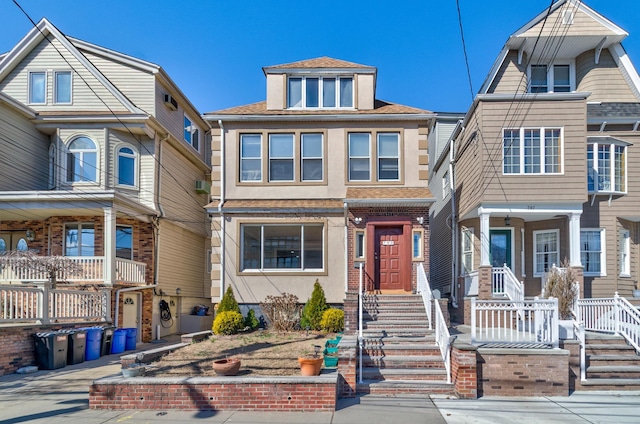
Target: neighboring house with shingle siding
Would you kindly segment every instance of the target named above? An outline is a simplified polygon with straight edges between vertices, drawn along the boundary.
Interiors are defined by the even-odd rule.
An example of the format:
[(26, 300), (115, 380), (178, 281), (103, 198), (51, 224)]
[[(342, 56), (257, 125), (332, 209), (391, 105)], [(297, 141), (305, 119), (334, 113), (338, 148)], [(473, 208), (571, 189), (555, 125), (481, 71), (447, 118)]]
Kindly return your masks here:
[[(580, 1), (561, 0), (543, 12), (510, 36), (469, 111), (454, 132), (453, 143), (440, 153), (440, 157), (453, 153), (455, 211), (452, 223), (454, 235), (454, 274), (433, 284), (450, 284), (453, 299), (460, 301), (465, 296), (482, 296), (483, 288), (491, 285), (491, 270), (506, 265), (525, 286), (526, 296), (540, 295), (549, 267), (566, 259), (579, 275), (582, 297), (610, 297), (616, 292), (629, 298), (640, 277), (640, 155), (640, 78), (621, 44), (628, 33)], [(434, 240), (432, 251), (451, 243), (443, 236)], [(440, 168), (449, 166), (449, 161), (434, 158)], [(452, 212), (443, 208), (441, 214), (448, 215)]]
[(293, 292), (303, 303), (309, 298), (316, 278), (322, 284), (330, 303), (341, 304), (358, 288), (358, 264), (363, 263), (368, 287), (383, 292), (403, 293), (415, 290), (415, 265), (424, 262), (428, 271), (429, 206), (433, 200), (427, 187), (428, 169), (427, 135), (430, 122), (435, 115), (427, 111), (375, 99), (376, 68), (324, 57), (265, 68), (267, 101), (204, 114), (213, 129), (212, 185), (221, 187), (207, 211), (215, 215), (212, 240), (212, 301), (216, 301), (227, 286), (232, 286), (240, 304), (256, 305), (270, 295)]
[[(40, 256), (57, 255), (70, 256), (83, 266), (83, 272), (64, 285), (85, 288), (101, 286), (112, 290), (114, 320), (121, 326), (137, 327), (141, 339), (147, 341), (165, 334), (179, 332), (181, 315), (190, 313), (194, 305), (210, 302), (210, 284), (206, 252), (210, 247), (209, 222), (203, 208), (210, 200), (206, 189), (210, 180), (208, 124), (163, 70), (157, 65), (83, 41), (66, 36), (44, 18), (9, 52), (0, 57), (0, 251), (33, 249)], [(21, 284), (42, 283), (46, 278), (17, 279), (6, 266), (0, 273), (0, 284), (14, 283)], [(171, 309), (171, 319), (163, 320), (159, 305), (164, 298)], [(117, 295), (119, 289), (128, 289)]]

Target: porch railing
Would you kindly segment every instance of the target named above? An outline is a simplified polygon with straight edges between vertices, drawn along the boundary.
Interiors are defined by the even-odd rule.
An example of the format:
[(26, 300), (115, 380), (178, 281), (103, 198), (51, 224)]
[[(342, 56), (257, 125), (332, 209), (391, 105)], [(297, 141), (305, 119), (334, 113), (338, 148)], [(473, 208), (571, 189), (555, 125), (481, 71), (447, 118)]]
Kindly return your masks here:
[(447, 374), (447, 382), (451, 383), (450, 341), (451, 340), (448, 326), (441, 309), (439, 302), (433, 298), (430, 286), (422, 262), (417, 266), (418, 283), (417, 292), (422, 294), (423, 300), (429, 319), (429, 324), (431, 329), (431, 311), (434, 310), (435, 326), (435, 336), (436, 344), (439, 346), (441, 355), (444, 363)]
[(640, 312), (623, 297), (620, 297), (616, 291), (613, 298), (585, 299), (578, 299), (576, 315), (579, 322), (583, 322), (586, 330), (612, 333), (623, 336), (630, 345), (640, 352)]
[(506, 297), (511, 300), (516, 301), (520, 301), (524, 300), (524, 284), (518, 280), (509, 267), (506, 264), (502, 267), (492, 267), (492, 292), (494, 297)]
[[(56, 276), (58, 281), (79, 282), (104, 282), (104, 273), (105, 261), (103, 256), (75, 256), (77, 257), (66, 257), (79, 265), (80, 272), (74, 275), (68, 275), (63, 271), (58, 272)], [(0, 283), (5, 282), (47, 282), (50, 276), (44, 271), (39, 272), (28, 268), (24, 264), (25, 258), (12, 258), (7, 260), (6, 265), (0, 267)], [(146, 264), (116, 257), (115, 262), (116, 275), (115, 276), (116, 282), (136, 284), (145, 284)]]
[(523, 301), (501, 300), (479, 300), (471, 298), (471, 339), (473, 344), (502, 344), (527, 347), (534, 346), (543, 346), (557, 348), (559, 344), (558, 323), (558, 299), (538, 299)]
[(110, 307), (111, 303), (109, 290), (94, 292), (70, 290), (52, 290), (45, 286), (33, 288), (10, 286), (0, 286), (0, 323), (48, 323), (53, 321), (64, 322), (97, 320), (106, 321), (110, 319)]

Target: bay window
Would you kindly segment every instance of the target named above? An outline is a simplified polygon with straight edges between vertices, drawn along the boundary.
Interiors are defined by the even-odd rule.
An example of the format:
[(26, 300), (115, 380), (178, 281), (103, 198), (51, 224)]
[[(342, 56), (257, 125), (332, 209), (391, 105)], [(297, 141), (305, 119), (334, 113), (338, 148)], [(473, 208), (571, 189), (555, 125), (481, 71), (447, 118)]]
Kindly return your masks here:
[[(609, 138), (603, 138), (602, 142), (593, 142), (587, 145), (587, 167), (588, 191), (592, 193), (599, 192), (608, 192), (626, 193), (626, 144), (623, 142), (615, 143), (611, 143)], [(590, 137), (590, 141), (598, 140), (598, 137)]]

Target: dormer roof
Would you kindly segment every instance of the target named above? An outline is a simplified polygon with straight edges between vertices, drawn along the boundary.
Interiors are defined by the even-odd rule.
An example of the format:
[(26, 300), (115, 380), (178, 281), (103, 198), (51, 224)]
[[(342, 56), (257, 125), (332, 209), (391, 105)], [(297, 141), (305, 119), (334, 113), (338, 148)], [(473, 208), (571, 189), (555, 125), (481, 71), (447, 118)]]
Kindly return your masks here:
[(343, 72), (347, 70), (350, 72), (367, 73), (376, 73), (377, 69), (371, 66), (359, 64), (342, 60), (324, 56), (318, 58), (310, 59), (283, 64), (263, 67), (263, 72), (266, 74), (271, 73), (296, 72), (296, 71), (303, 72), (311, 70), (315, 70), (320, 72), (341, 71)]

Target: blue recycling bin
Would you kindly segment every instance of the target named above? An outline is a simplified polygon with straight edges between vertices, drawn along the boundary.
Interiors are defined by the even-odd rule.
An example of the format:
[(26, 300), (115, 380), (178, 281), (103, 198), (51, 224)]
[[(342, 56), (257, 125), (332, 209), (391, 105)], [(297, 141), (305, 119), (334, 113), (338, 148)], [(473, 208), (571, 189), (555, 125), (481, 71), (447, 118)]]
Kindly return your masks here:
[(87, 361), (99, 359), (101, 350), (102, 330), (100, 327), (89, 327), (81, 329), (86, 331), (86, 337), (85, 360)]
[(126, 337), (127, 333), (125, 329), (116, 329), (113, 334), (111, 346), (111, 354), (115, 354), (124, 352), (125, 348)]
[(137, 328), (125, 328), (126, 333), (125, 346), (125, 350), (132, 350), (136, 349), (137, 332)]

